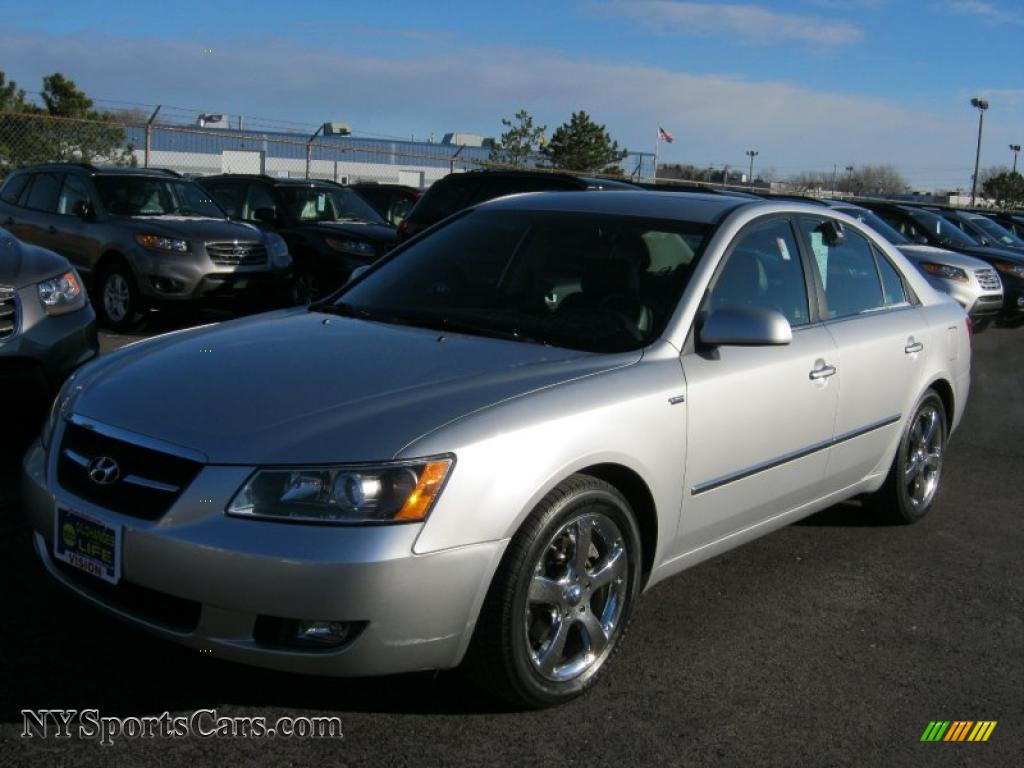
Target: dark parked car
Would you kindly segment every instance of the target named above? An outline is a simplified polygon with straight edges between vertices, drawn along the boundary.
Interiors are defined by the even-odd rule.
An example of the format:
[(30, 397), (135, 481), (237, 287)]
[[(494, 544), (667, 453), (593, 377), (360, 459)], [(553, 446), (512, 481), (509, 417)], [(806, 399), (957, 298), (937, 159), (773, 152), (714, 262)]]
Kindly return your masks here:
[(1005, 319), (1015, 321), (1024, 316), (1024, 254), (1014, 250), (982, 245), (944, 217), (920, 207), (880, 201), (859, 201), (860, 205), (876, 212), (883, 219), (913, 242), (930, 245), (970, 255), (988, 263), (997, 269), (1000, 274), (1004, 291), (1004, 301), (1001, 316)]
[(1024, 241), (1011, 231), (1007, 230), (998, 222), (978, 212), (944, 208), (933, 208), (929, 207), (925, 209), (936, 213), (954, 224), (982, 245), (1015, 250), (1024, 252)]
[(407, 185), (369, 182), (359, 182), (348, 186), (356, 191), (386, 220), (395, 227), (399, 226), (409, 214), (422, 195), (422, 190)]
[(265, 297), (268, 291), (284, 293), (290, 281), (291, 261), (285, 241), (254, 226), (228, 221), (224, 213), (198, 185), (169, 170), (99, 167), (86, 164), (51, 164), (24, 168), (13, 173), (0, 190), (0, 224), (22, 239), (60, 253), (73, 264), (96, 297), (97, 310), (104, 325), (117, 330), (129, 329), (144, 306), (188, 302), (219, 297)]
[(96, 317), (77, 272), (65, 258), (48, 250), (21, 242), (4, 229), (0, 229), (0, 386), (5, 402), (0, 453), (23, 451), (31, 434), (39, 429), (45, 409), (62, 383), (74, 369), (97, 354)]
[(277, 178), (261, 175), (217, 175), (203, 178), (199, 182), (232, 219), (244, 221), (274, 232), (284, 238), (295, 261), (296, 285), (299, 299), (308, 301), (331, 292), (346, 282), (354, 269), (371, 263), (388, 251), (395, 243), (396, 231), (361, 196), (351, 189), (329, 181)]
[(570, 174), (527, 171), (472, 171), (464, 173), (452, 173), (436, 182), (428, 188), (412, 211), (399, 228), (399, 240), (405, 240), (419, 233), (450, 215), (473, 205), (495, 198), (517, 193), (547, 191), (578, 191), (614, 189), (640, 190), (635, 185), (615, 180), (576, 176)]
[(1005, 229), (1009, 231), (1019, 239), (1024, 240), (1024, 213), (1000, 212), (986, 212), (985, 215), (998, 223)]

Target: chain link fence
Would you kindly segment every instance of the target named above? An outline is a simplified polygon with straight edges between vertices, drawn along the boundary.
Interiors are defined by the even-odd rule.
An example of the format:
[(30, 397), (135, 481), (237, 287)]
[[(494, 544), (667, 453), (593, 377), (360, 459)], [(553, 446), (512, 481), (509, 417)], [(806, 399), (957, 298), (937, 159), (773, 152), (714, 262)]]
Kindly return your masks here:
[[(0, 178), (19, 166), (45, 162), (83, 162), (169, 169), (185, 175), (206, 175), (222, 173), (260, 173), (278, 177), (326, 179), (342, 183), (369, 181), (425, 187), (449, 173), (476, 169), (511, 167), (490, 161), (489, 147), (330, 135), (274, 131), (260, 131), (167, 124), (141, 118), (136, 120), (91, 120), (30, 113), (0, 113)], [(651, 180), (654, 176), (653, 155), (636, 152), (622, 160), (620, 178)], [(533, 170), (546, 171), (539, 155), (528, 163)]]

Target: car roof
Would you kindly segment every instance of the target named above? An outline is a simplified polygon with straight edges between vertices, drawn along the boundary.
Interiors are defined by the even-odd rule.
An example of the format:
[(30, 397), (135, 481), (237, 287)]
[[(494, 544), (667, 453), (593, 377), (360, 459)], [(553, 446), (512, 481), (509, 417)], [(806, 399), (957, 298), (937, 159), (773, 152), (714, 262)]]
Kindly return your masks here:
[(638, 187), (624, 179), (615, 179), (555, 171), (546, 171), (515, 169), (476, 169), (460, 173), (451, 173), (437, 181), (441, 182), (450, 180), (482, 178), (495, 179), (544, 179), (565, 182), (583, 187), (600, 187), (622, 189), (638, 189)]
[(278, 177), (270, 176), (266, 174), (246, 174), (234, 173), (232, 174), (216, 174), (204, 176), (199, 180), (226, 180), (249, 181), (256, 180), (282, 186), (297, 186), (308, 187), (321, 186), (340, 187), (345, 186), (333, 181), (325, 179)]
[(680, 220), (711, 224), (717, 222), (725, 215), (743, 206), (770, 205), (767, 201), (755, 201), (724, 195), (691, 194), (685, 195), (667, 192), (654, 192), (638, 190), (613, 190), (599, 194), (580, 194), (576, 192), (531, 192), (512, 195), (481, 203), (478, 208), (490, 210), (513, 210), (555, 212), (590, 213)]
[(172, 177), (181, 178), (181, 174), (170, 169), (162, 168), (147, 168), (128, 166), (104, 165), (95, 165), (88, 163), (40, 163), (19, 168), (16, 172), (41, 172), (45, 171), (58, 172), (78, 171), (93, 175), (126, 175)]

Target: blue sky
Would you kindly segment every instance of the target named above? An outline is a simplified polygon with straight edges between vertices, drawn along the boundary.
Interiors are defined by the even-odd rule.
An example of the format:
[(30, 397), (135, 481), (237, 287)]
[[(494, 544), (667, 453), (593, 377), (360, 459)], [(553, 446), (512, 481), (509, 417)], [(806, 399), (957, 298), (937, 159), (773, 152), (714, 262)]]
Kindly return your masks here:
[(325, 2), (178, 2), (158, 4), (96, 0), (38, 5), (0, 0), (0, 68), (27, 90), (37, 90), (43, 74), (61, 70), (98, 100), (168, 105), (314, 124), (341, 119), (363, 134), (422, 138), (455, 130), (497, 135), (501, 117), (524, 107), (552, 128), (584, 108), (629, 149), (651, 151), (659, 122), (678, 139), (660, 149), (663, 161), (744, 166), (746, 148), (759, 150), (758, 163), (782, 176), (802, 170), (830, 170), (833, 165), (894, 162), (919, 188), (969, 186), (978, 114), (967, 103), (974, 94), (990, 98), (982, 166), (1009, 164), (1008, 144), (1024, 141), (1024, 5), (1018, 0), (785, 0), (774, 2), (677, 2), (673, 0), (586, 0), (562, 2)]

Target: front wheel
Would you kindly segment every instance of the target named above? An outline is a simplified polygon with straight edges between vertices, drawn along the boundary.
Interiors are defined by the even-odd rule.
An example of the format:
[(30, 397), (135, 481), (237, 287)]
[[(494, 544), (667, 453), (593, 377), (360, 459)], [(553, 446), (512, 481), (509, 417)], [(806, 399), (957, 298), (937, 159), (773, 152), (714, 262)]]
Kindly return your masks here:
[(890, 521), (903, 524), (913, 523), (925, 516), (931, 507), (939, 489), (948, 430), (944, 405), (938, 395), (930, 389), (918, 404), (912, 417), (908, 422), (886, 481), (874, 498), (879, 512)]
[(134, 326), (137, 315), (141, 308), (139, 292), (130, 268), (125, 263), (115, 262), (104, 269), (98, 282), (98, 307), (102, 324), (111, 330), (120, 331), (130, 330)]
[(515, 705), (535, 708), (556, 705), (576, 697), (591, 688), (620, 645), (639, 591), (641, 576), (641, 546), (637, 526), (628, 502), (614, 487), (596, 478), (575, 474), (551, 491), (530, 515), (510, 543), (492, 583), (465, 665), (473, 680), (493, 694)]

